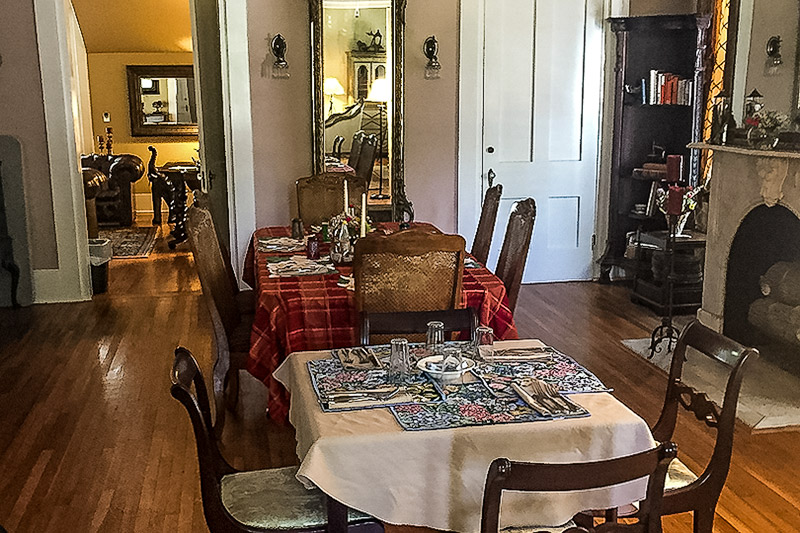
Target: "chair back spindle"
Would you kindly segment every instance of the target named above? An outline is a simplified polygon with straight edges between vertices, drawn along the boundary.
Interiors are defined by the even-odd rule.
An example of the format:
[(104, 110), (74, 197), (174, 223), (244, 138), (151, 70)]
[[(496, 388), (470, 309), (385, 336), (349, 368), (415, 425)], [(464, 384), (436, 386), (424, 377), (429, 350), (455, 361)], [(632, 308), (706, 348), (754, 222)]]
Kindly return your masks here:
[(510, 311), (514, 311), (520, 288), (530, 245), (536, 214), (536, 203), (531, 197), (513, 204), (503, 243), (499, 256), (495, 272), (505, 285), (508, 296)]

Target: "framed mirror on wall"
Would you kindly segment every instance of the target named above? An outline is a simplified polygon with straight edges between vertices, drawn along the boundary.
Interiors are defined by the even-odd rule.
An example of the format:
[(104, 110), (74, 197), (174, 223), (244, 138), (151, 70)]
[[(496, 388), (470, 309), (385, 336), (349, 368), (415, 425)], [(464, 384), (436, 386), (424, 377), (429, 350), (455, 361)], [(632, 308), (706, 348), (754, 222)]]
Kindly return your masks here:
[[(406, 197), (403, 164), (403, 79), (405, 14), (406, 0), (309, 0), (312, 46), (312, 99), (313, 165), (315, 174), (346, 165), (354, 168), (358, 175), (370, 175), (369, 211), (379, 219), (406, 221), (413, 220), (413, 207)], [(365, 157), (357, 157), (360, 142), (352, 143), (358, 133), (378, 145), (373, 163), (365, 162)]]
[(197, 137), (198, 131), (196, 96), (193, 69), (192, 65), (127, 65), (128, 91), (132, 136), (182, 136)]

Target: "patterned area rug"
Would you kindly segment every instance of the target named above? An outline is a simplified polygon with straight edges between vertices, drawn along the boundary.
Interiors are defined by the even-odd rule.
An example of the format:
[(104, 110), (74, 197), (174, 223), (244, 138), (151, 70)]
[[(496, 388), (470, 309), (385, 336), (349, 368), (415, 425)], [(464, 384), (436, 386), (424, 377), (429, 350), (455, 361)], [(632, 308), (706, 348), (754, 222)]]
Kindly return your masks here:
[[(761, 358), (747, 363), (740, 396), (737, 417), (743, 422), (754, 429), (772, 429), (800, 425), (800, 378), (784, 371)], [(708, 394), (711, 400), (721, 406), (728, 374), (726, 366), (694, 351), (688, 351), (684, 371), (683, 380), (689, 385)], [(648, 359), (650, 338), (622, 340), (623, 344), (634, 352), (668, 373), (672, 353), (666, 350), (657, 351), (653, 359)]]
[(103, 229), (99, 230), (99, 238), (108, 239), (112, 242), (113, 254), (113, 258), (123, 258), (127, 259), (136, 258), (147, 258), (154, 248), (160, 231), (160, 227), (129, 227), (127, 228)]

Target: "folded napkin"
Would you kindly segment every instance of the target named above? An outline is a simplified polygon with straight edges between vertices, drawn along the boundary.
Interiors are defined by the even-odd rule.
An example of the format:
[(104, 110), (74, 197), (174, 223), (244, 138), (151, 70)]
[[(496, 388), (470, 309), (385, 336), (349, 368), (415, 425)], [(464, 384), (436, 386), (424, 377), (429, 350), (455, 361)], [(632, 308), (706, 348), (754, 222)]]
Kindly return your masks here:
[(261, 252), (292, 252), (305, 250), (305, 245), (303, 239), (293, 239), (289, 237), (265, 237), (258, 239), (257, 249)]
[(268, 262), (267, 267), (270, 273), (270, 277), (288, 277), (312, 275), (324, 275), (338, 272), (329, 261), (321, 260), (312, 260), (302, 256), (292, 256), (273, 260)]
[(494, 350), (491, 355), (486, 355), (482, 358), (488, 362), (517, 362), (540, 361), (546, 361), (552, 359), (552, 356), (555, 351), (552, 347), (546, 346), (538, 346), (536, 347), (499, 349)]
[(525, 403), (544, 416), (561, 417), (568, 418), (588, 416), (588, 411), (563, 395), (546, 383), (534, 378), (526, 382), (518, 383), (515, 382), (510, 385)]
[(467, 268), (480, 268), (482, 265), (476, 260), (470, 257), (466, 257), (464, 260), (464, 267)]
[(345, 369), (372, 369), (383, 368), (383, 365), (374, 351), (368, 347), (354, 347), (352, 348), (342, 348), (332, 350), (334, 355), (339, 359)]

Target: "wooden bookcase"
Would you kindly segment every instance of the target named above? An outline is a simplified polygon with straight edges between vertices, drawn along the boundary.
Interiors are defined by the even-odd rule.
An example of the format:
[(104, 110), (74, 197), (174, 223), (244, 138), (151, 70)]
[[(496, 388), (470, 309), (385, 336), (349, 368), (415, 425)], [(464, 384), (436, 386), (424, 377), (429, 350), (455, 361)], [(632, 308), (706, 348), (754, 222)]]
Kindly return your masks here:
[[(638, 230), (644, 232), (666, 229), (665, 217), (657, 210), (649, 216), (634, 212), (634, 205), (648, 202), (652, 181), (634, 173), (634, 169), (642, 166), (655, 145), (662, 146), (667, 154), (683, 154), (685, 164), (684, 180), (693, 186), (697, 184), (700, 167), (700, 150), (687, 148), (688, 143), (700, 141), (703, 103), (703, 72), (709, 17), (702, 15), (664, 15), (660, 16), (609, 18), (616, 40), (614, 132), (611, 171), (610, 208), (606, 250), (601, 259), (601, 282), (609, 282), (612, 266), (623, 267), (629, 274), (648, 269), (635, 259), (626, 259), (627, 234)], [(653, 70), (670, 73), (693, 81), (690, 105), (657, 104), (643, 103), (641, 81), (646, 79), (645, 92)]]

